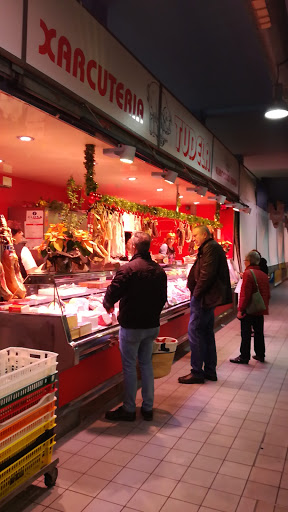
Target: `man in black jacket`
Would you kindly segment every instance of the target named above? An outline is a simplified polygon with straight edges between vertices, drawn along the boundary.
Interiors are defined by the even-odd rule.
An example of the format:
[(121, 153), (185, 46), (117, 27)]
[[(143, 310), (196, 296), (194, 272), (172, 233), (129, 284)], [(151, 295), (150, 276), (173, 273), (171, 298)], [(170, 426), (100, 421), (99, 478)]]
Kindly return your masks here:
[(191, 351), (191, 373), (178, 379), (180, 383), (186, 384), (203, 383), (205, 379), (217, 381), (216, 367), (217, 363), (217, 358), (214, 331), (214, 310), (216, 306), (232, 303), (232, 298), (229, 271), (225, 254), (222, 248), (211, 236), (209, 229), (205, 226), (199, 226), (193, 230), (193, 237), (196, 244), (199, 248), (197, 258), (189, 274), (188, 279), (187, 286), (191, 292), (190, 315), (190, 319), (188, 327), (188, 335)]
[(142, 382), (142, 395), (143, 401), (141, 409), (142, 416), (146, 420), (152, 420), (153, 416), (154, 386), (154, 380), (152, 362), (153, 341), (157, 338), (160, 324), (159, 320), (162, 309), (167, 299), (167, 277), (165, 271), (156, 263), (152, 260), (149, 252), (151, 239), (147, 233), (137, 231), (132, 238), (132, 251), (134, 255), (131, 260), (127, 263), (117, 272), (104, 297), (103, 305), (108, 313), (114, 311), (114, 304), (120, 300), (118, 321), (120, 325), (119, 339), (124, 378), (124, 385), (125, 389), (123, 406), (113, 411), (107, 411), (105, 418), (116, 421), (121, 420), (134, 421), (136, 417), (136, 407), (135, 403), (137, 388), (136, 360), (138, 356)]

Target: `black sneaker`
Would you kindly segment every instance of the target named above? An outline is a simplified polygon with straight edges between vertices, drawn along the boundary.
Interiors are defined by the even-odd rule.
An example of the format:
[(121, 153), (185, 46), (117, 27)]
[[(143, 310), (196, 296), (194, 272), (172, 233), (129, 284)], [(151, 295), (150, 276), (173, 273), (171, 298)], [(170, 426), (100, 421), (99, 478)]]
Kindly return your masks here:
[(105, 418), (112, 421), (131, 421), (129, 422), (135, 421), (136, 417), (136, 412), (129, 412), (125, 410), (123, 406), (121, 406), (115, 410), (105, 412)]
[(263, 363), (265, 362), (265, 358), (264, 357), (260, 357), (256, 355), (253, 355), (252, 358), (258, 361)]
[(153, 419), (153, 409), (149, 410), (142, 409), (144, 408), (142, 406), (141, 408), (141, 415), (142, 415), (144, 420), (147, 421), (152, 421)]
[(239, 356), (233, 359), (230, 359), (231, 364), (232, 363), (241, 364), (248, 364), (249, 362), (249, 360), (245, 360), (240, 357), (242, 356)]
[(204, 372), (204, 378), (205, 380), (216, 381), (218, 380), (217, 377), (216, 371), (214, 374), (211, 374)]

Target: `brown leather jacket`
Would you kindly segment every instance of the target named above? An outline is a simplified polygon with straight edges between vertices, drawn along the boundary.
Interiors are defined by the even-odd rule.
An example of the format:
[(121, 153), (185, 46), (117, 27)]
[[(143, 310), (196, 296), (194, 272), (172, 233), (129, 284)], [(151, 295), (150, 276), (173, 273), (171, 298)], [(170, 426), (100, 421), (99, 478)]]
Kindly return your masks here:
[(203, 243), (199, 248), (197, 258), (189, 273), (187, 285), (193, 296), (201, 300), (201, 306), (206, 309), (215, 307), (219, 305), (230, 304), (232, 301), (232, 297), (229, 271), (225, 254), (221, 246), (214, 240), (210, 238)]

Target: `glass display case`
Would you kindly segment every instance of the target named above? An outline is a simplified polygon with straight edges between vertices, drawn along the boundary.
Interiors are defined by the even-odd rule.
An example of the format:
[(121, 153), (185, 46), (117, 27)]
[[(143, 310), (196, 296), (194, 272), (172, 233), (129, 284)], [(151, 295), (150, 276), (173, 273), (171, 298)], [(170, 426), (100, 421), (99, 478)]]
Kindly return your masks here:
[[(100, 348), (109, 343), (118, 332), (119, 326), (117, 320), (117, 316), (119, 309), (119, 303), (115, 304), (115, 312), (109, 316), (102, 305), (105, 292), (113, 277), (115, 271), (103, 271), (63, 275), (53, 274), (31, 274), (26, 278), (25, 283), (27, 294), (24, 299), (1, 305), (0, 339), (4, 329), (6, 334), (10, 339), (13, 346), (13, 338), (18, 337), (20, 346), (41, 347), (64, 354), (59, 361), (59, 365), (71, 356), (70, 346), (74, 351), (74, 363), (92, 351)], [(162, 324), (180, 315), (189, 308), (190, 291), (186, 288), (187, 278), (187, 267), (165, 267), (168, 279), (168, 300), (161, 314), (160, 323)]]

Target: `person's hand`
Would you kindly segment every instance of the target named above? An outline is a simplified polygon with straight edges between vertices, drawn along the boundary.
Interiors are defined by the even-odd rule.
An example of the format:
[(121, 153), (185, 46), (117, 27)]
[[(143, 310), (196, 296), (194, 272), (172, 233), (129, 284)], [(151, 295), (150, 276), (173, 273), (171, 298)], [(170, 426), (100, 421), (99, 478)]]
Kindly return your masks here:
[(238, 311), (237, 316), (237, 317), (239, 320), (243, 319), (246, 315), (247, 314), (240, 311)]

